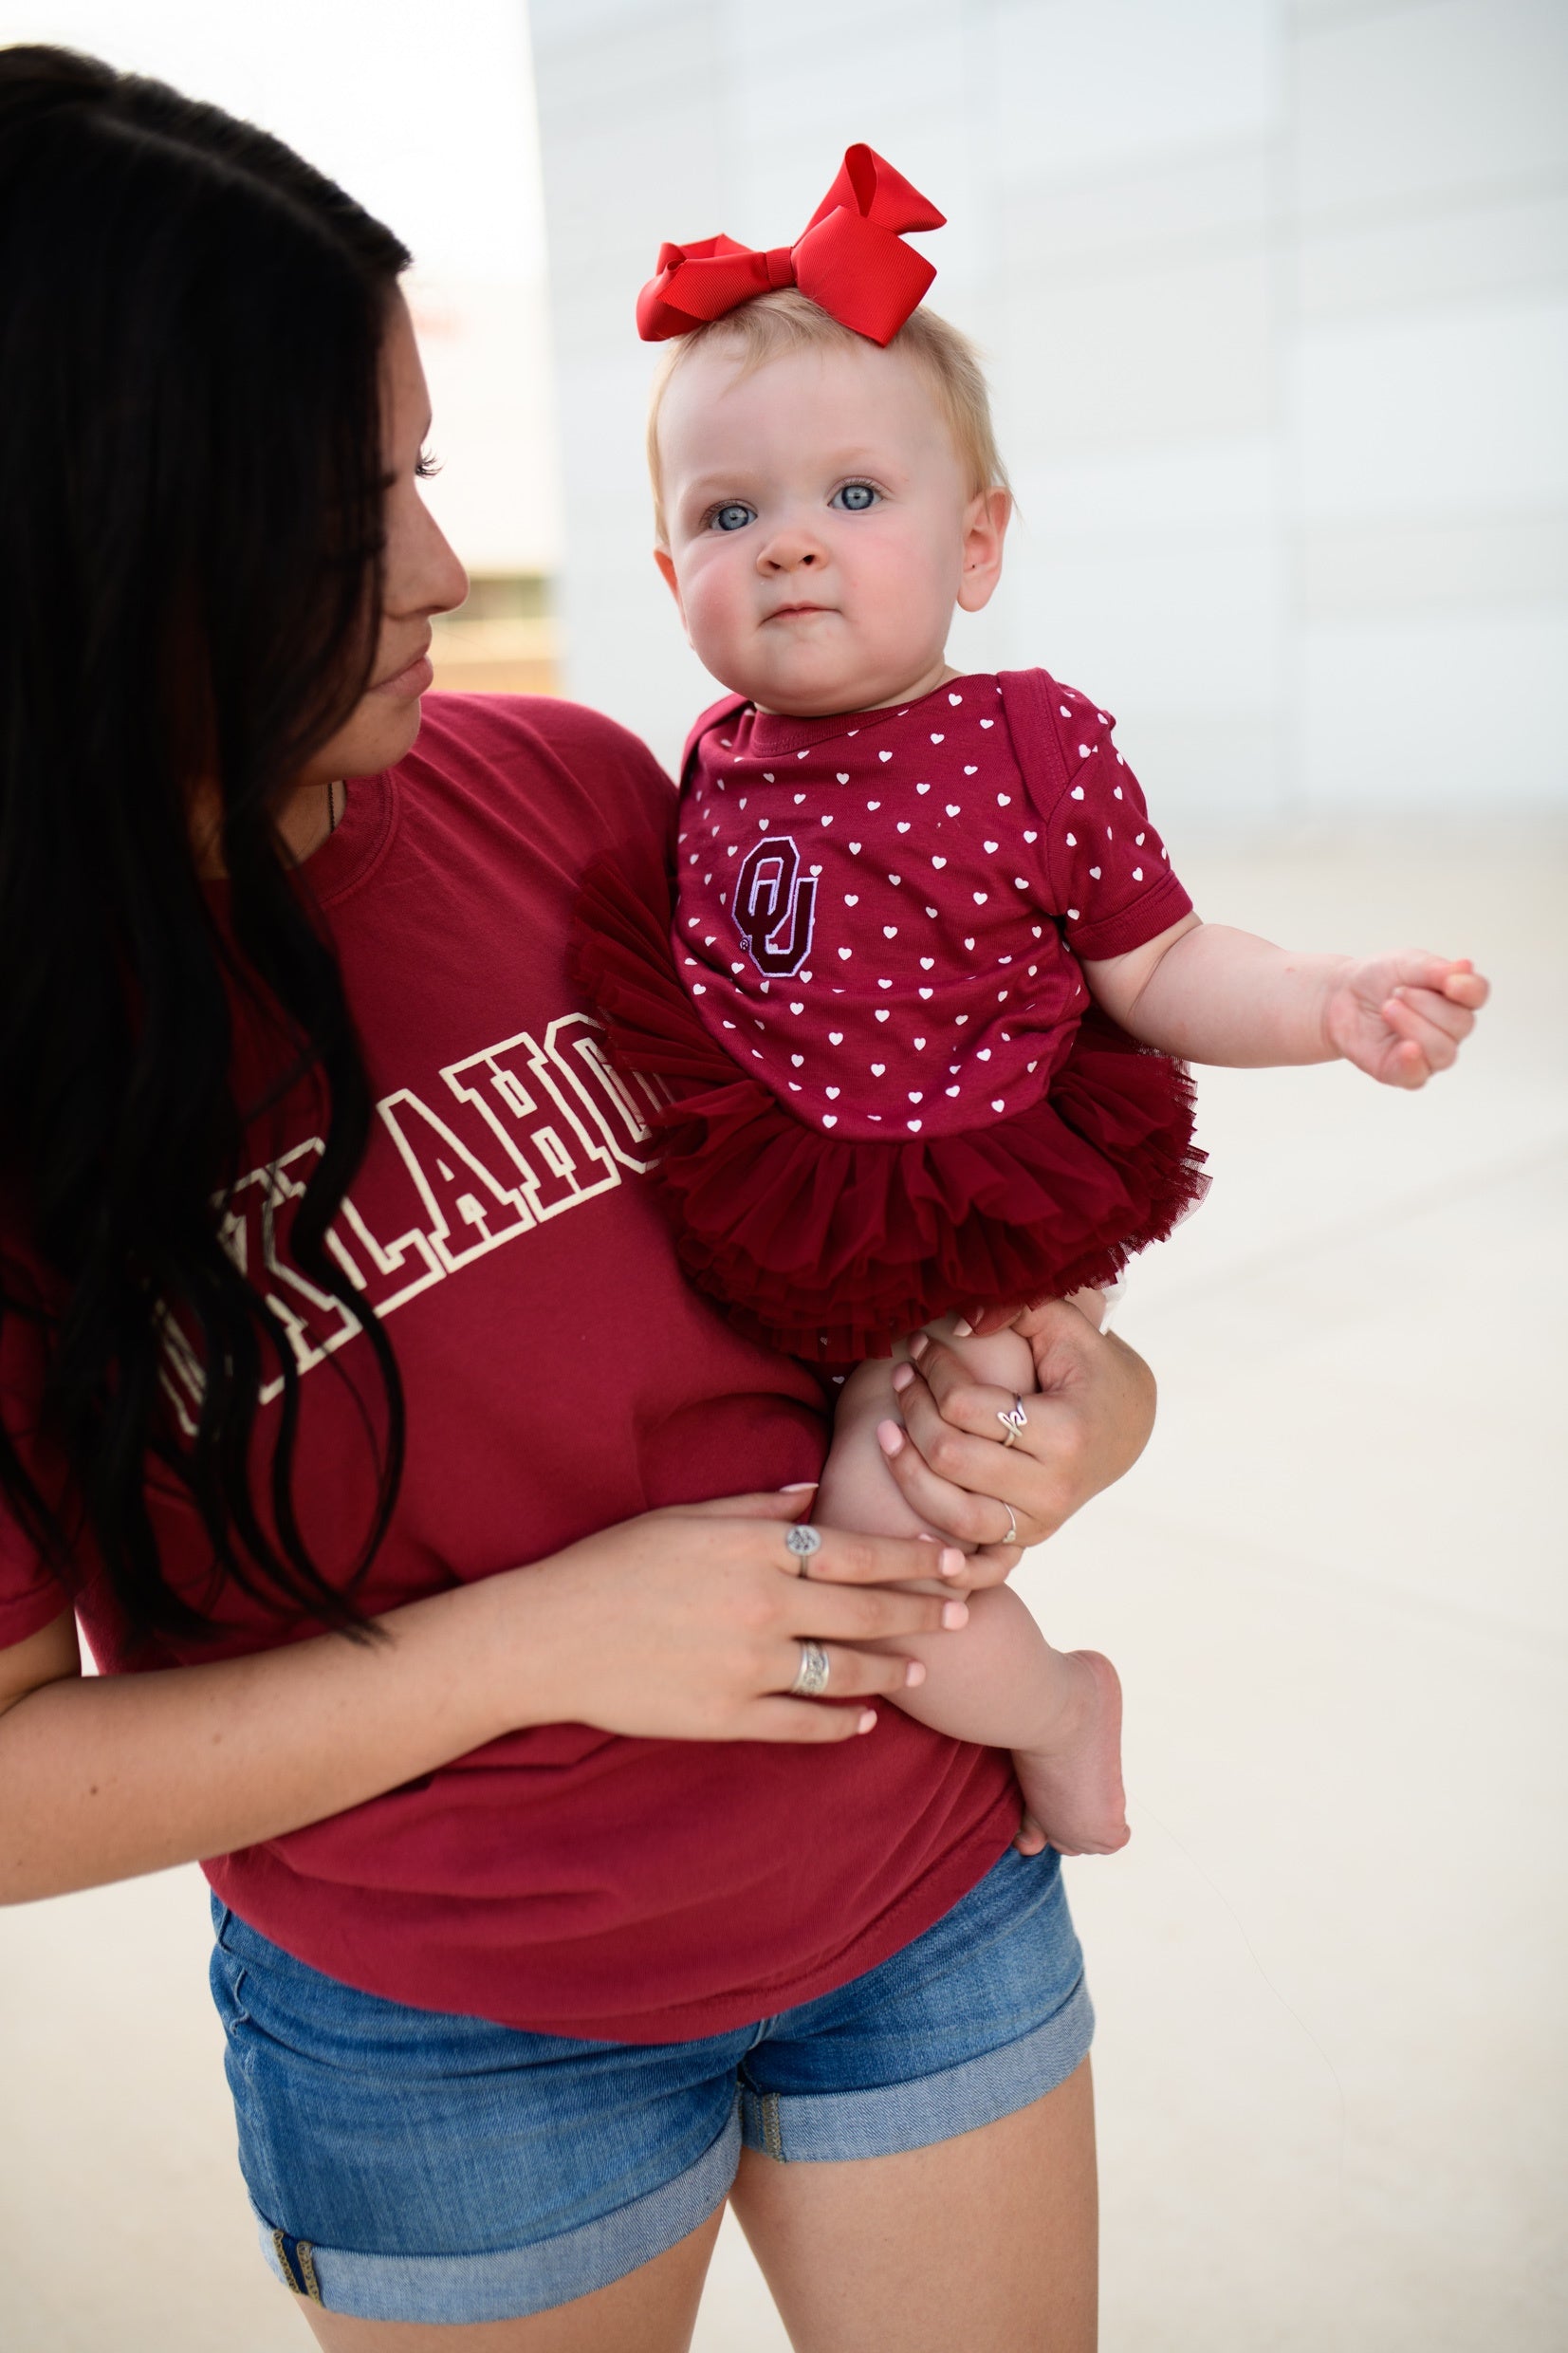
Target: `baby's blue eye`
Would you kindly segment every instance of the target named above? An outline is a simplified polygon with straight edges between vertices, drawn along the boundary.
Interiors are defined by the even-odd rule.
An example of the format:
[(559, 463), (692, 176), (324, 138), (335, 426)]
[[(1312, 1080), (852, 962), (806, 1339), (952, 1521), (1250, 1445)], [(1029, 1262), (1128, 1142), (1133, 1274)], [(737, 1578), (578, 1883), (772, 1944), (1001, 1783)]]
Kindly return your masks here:
[(875, 503), (879, 494), (871, 485), (864, 483), (851, 483), (842, 487), (835, 495), (832, 504), (850, 511), (863, 511)]
[(744, 528), (753, 517), (753, 510), (747, 506), (739, 502), (730, 502), (715, 510), (711, 518), (712, 525), (722, 531), (733, 531)]

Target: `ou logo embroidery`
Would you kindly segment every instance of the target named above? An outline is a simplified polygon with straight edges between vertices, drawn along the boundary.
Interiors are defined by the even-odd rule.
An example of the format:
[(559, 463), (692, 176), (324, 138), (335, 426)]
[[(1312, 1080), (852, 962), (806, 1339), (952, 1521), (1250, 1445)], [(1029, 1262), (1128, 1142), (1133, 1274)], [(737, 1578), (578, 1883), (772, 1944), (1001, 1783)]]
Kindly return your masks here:
[(811, 953), (817, 881), (803, 873), (796, 843), (788, 836), (769, 835), (749, 850), (737, 874), (732, 912), (741, 942), (761, 973), (773, 977), (794, 976), (804, 966)]

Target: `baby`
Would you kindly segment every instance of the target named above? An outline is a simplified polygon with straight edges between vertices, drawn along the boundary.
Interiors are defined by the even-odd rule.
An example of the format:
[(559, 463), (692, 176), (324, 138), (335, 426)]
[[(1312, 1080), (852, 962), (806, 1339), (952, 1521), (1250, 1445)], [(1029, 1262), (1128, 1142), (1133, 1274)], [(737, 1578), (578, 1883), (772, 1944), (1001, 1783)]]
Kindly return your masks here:
[[(667, 247), (638, 309), (644, 336), (677, 338), (655, 391), (649, 435), (660, 568), (701, 660), (730, 692), (692, 731), (681, 783), (674, 909), (650, 914), (613, 875), (590, 880), (578, 955), (622, 1065), (663, 1080), (658, 1169), (686, 1271), (755, 1330), (824, 1364), (849, 1364), (816, 1514), (828, 1525), (900, 1534), (919, 1529), (882, 1458), (899, 1444), (894, 1369), (922, 1327), (940, 1331), (994, 1396), (1009, 1438), (1025, 1427), (1033, 1360), (1015, 1331), (976, 1338), (954, 1311), (1104, 1287), (1202, 1193), (1186, 1062), (1261, 1066), (1346, 1059), (1382, 1084), (1412, 1088), (1450, 1063), (1488, 991), (1469, 964), (1410, 950), (1362, 959), (1294, 953), (1199, 919), (1174, 874), (1103, 710), (1044, 674), (959, 675), (944, 654), (952, 610), (984, 607), (999, 582), (1010, 504), (978, 363), (961, 336), (918, 305), (934, 272), (897, 234), (942, 220), (888, 165), (858, 147), (796, 248)], [(1101, 1854), (1125, 1843), (1118, 1683), (1107, 1659), (1052, 1649), (1014, 1593), (975, 1592), (966, 1638), (912, 1644), (926, 1671), (900, 1704), (947, 1733), (1012, 1750), (1024, 1801), (1024, 1845)]]

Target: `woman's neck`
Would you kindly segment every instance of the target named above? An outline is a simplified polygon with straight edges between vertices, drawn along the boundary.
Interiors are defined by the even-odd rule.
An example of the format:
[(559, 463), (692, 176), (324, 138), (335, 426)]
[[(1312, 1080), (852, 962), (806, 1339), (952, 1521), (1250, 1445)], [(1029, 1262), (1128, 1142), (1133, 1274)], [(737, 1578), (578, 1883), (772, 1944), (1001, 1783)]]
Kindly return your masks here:
[[(340, 779), (322, 784), (307, 784), (297, 787), (278, 815), (275, 828), (289, 863), (301, 866), (323, 845), (341, 819), (346, 802), (346, 785)], [(203, 880), (227, 879), (221, 845), (221, 806), (215, 787), (202, 785), (192, 796), (190, 829), (199, 875)]]

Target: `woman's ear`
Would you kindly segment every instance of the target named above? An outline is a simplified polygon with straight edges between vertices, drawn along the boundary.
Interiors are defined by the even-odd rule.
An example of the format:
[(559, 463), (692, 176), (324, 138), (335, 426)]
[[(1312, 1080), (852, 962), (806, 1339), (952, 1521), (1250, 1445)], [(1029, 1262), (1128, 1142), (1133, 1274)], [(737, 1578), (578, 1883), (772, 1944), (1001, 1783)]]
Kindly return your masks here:
[(973, 498), (965, 513), (961, 576), (957, 595), (958, 606), (967, 611), (979, 611), (988, 602), (1001, 576), (1005, 538), (1014, 507), (1010, 491), (996, 486)]

